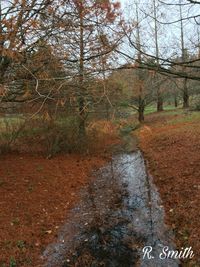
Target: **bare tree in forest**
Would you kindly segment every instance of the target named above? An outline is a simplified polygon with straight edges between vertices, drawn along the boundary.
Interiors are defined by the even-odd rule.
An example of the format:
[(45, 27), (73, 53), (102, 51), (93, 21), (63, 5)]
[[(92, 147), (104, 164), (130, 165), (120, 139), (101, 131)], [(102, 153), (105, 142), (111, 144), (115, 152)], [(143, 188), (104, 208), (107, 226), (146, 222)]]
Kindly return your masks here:
[[(153, 0), (153, 4), (154, 22), (154, 29), (155, 41), (156, 59), (155, 59), (157, 67), (159, 68), (159, 53), (158, 36), (157, 13), (156, 0)], [(159, 86), (158, 79), (160, 78), (159, 75), (155, 75), (155, 84), (157, 95), (157, 111), (163, 111), (163, 97), (160, 85)]]
[[(138, 97), (138, 120), (141, 122), (145, 121), (144, 120), (144, 115), (145, 101), (143, 97), (144, 93), (143, 94), (144, 88), (144, 83), (142, 82), (144, 78), (140, 70), (138, 69), (137, 73), (138, 77), (138, 87), (139, 85), (138, 92), (139, 92)], [(137, 23), (136, 27), (137, 33), (136, 45), (138, 49), (137, 58), (137, 63), (140, 67), (142, 64), (142, 59), (141, 48), (140, 31), (138, 8), (138, 4), (136, 1), (136, 19)]]
[[(197, 74), (197, 63), (199, 62), (199, 58), (191, 59), (186, 57), (182, 60), (177, 61), (177, 57), (179, 53), (177, 44), (172, 44), (168, 42), (162, 44), (162, 48), (158, 49), (159, 53), (156, 55), (152, 48), (152, 39), (147, 38), (140, 48), (141, 55), (145, 58), (152, 58), (152, 61), (145, 61), (143, 65), (139, 67), (155, 71), (165, 77), (167, 76), (173, 78), (179, 79), (194, 80), (200, 80), (199, 76)], [(161, 5), (161, 17), (160, 19), (156, 13), (156, 20), (155, 18), (155, 14), (151, 14), (145, 11), (144, 5), (139, 2), (140, 6), (140, 10), (143, 14), (143, 18), (142, 23), (147, 34), (143, 33), (144, 37), (149, 35), (148, 29), (152, 30), (152, 23), (147, 22), (147, 18), (151, 18), (155, 22), (157, 26), (161, 25), (165, 28), (173, 26), (177, 28), (177, 24), (181, 22), (184, 28), (184, 24), (189, 23), (191, 29), (198, 26), (198, 20), (199, 16), (196, 7), (198, 7), (199, 3), (195, 1), (188, 1), (187, 5), (183, 4), (185, 9), (187, 9), (187, 15), (184, 14), (180, 19), (180, 10), (178, 11), (182, 7), (179, 0), (175, 2), (171, 1), (172, 2), (158, 0)], [(127, 59), (127, 64), (135, 60), (135, 53), (127, 51), (122, 49), (117, 52)], [(129, 44), (134, 50), (138, 50), (138, 47), (136, 43), (128, 32), (126, 32)], [(162, 20), (162, 17), (166, 10), (165, 16), (170, 13), (169, 19)], [(129, 24), (134, 32), (135, 25), (128, 21)], [(176, 31), (174, 32), (176, 40), (178, 38), (176, 29)], [(171, 16), (171, 11), (179, 13), (174, 13), (174, 16)], [(185, 89), (185, 100), (187, 97), (187, 93)], [(167, 40), (171, 42), (170, 35)], [(187, 53), (185, 48), (184, 50), (184, 55)], [(170, 31), (166, 30), (166, 35)], [(155, 63), (159, 60), (159, 65)], [(158, 38), (159, 40), (159, 33)]]
[[(120, 76), (115, 80), (119, 82), (124, 90), (128, 92), (125, 98), (127, 101), (126, 105), (134, 110), (138, 112), (138, 119), (141, 124), (144, 120), (144, 115), (145, 107), (149, 104), (154, 100), (154, 96), (152, 88), (157, 85), (154, 78), (153, 80), (154, 72), (153, 75), (150, 71), (143, 69), (143, 67), (148, 59), (143, 57), (142, 50), (141, 52), (142, 47), (141, 40), (141, 28), (139, 14), (139, 10), (138, 3), (136, 0), (135, 5), (136, 17), (134, 25), (136, 32), (136, 36), (134, 36), (135, 40), (132, 44), (136, 46), (135, 62), (124, 65), (118, 73), (117, 75)], [(154, 81), (154, 85), (153, 85), (152, 81)]]
[[(86, 133), (85, 124), (88, 113), (89, 103), (88, 98), (90, 94), (87, 85), (87, 81), (92, 77), (99, 74), (102, 70), (99, 65), (99, 60), (102, 56), (111, 54), (118, 45), (120, 38), (118, 34), (116, 25), (120, 23), (119, 8), (120, 7), (119, 2), (83, 0), (82, 1), (70, 0), (64, 6), (65, 0), (63, 3), (64, 7), (58, 9), (56, 16), (57, 23), (59, 26), (57, 30), (58, 32), (58, 42), (53, 41), (60, 51), (57, 52), (63, 62), (67, 63), (66, 68), (71, 69), (71, 73), (74, 90), (74, 97), (76, 97), (78, 106), (79, 126), (79, 133), (80, 139), (84, 137)], [(114, 27), (116, 31), (112, 30)]]
[[(185, 46), (184, 41), (184, 33), (183, 20), (182, 9), (181, 0), (179, 0), (179, 4), (180, 22), (181, 40), (181, 59), (183, 64), (187, 59)], [(187, 78), (186, 76), (183, 80), (183, 86), (182, 90), (183, 94), (183, 108), (188, 108), (189, 106), (189, 96), (187, 82)], [(184, 65), (183, 65), (182, 69), (184, 73), (186, 69)]]

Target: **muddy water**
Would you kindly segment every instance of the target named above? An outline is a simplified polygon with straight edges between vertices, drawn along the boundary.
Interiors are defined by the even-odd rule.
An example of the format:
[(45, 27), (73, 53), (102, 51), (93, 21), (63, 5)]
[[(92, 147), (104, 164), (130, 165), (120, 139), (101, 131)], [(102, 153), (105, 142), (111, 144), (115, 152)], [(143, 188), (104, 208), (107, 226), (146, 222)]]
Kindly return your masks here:
[[(159, 256), (164, 246), (168, 246), (173, 249), (172, 235), (164, 224), (164, 211), (157, 191), (152, 181), (151, 177), (147, 175), (143, 158), (140, 152), (138, 151), (133, 153), (124, 153), (114, 157), (110, 163), (93, 174), (94, 176), (93, 182), (81, 190), (81, 201), (72, 211), (67, 221), (61, 230), (58, 236), (57, 242), (48, 246), (44, 253), (45, 267), (91, 266), (126, 267), (132, 266), (149, 267), (177, 267), (179, 263), (171, 259), (160, 260)], [(152, 246), (152, 259), (144, 258), (143, 250), (144, 246)]]

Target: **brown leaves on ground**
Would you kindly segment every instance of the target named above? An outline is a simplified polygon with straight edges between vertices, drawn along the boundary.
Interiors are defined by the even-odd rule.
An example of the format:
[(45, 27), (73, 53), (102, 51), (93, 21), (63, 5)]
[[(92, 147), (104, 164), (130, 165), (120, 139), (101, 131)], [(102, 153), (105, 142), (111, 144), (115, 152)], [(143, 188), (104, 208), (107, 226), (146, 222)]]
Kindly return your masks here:
[(200, 209), (200, 152), (200, 127), (198, 118), (196, 119), (181, 120), (181, 116), (172, 123), (170, 120), (176, 117), (168, 116), (152, 115), (148, 117), (147, 125), (142, 128), (140, 132), (140, 145), (148, 161), (150, 171), (154, 178), (154, 180), (159, 189), (163, 201), (165, 206), (167, 223), (169, 223), (174, 230), (178, 247), (188, 247), (192, 246), (195, 254), (195, 258), (194, 261), (190, 261), (183, 266), (200, 266)]
[(41, 255), (47, 245), (55, 239), (60, 228), (66, 219), (68, 212), (75, 204), (78, 201), (80, 188), (89, 182), (91, 172), (97, 168), (101, 167), (110, 157), (110, 151), (112, 147), (120, 141), (116, 133), (116, 127), (110, 122), (100, 121), (92, 127), (88, 127), (91, 136), (94, 135), (94, 140), (91, 138), (89, 146), (94, 148), (94, 153), (85, 155), (65, 154), (56, 156), (50, 160), (44, 158), (36, 153), (32, 154), (26, 151), (37, 149), (37, 144), (32, 140), (29, 144), (30, 149), (24, 151), (17, 154), (10, 154), (1, 156), (0, 177), (0, 267), (12, 267), (16, 266), (25, 267), (32, 266), (37, 267), (42, 266)]
[(25, 267), (29, 266), (40, 267), (40, 256), (48, 243), (52, 242), (55, 237), (59, 227), (66, 218), (67, 211), (72, 207), (77, 200), (79, 188), (88, 182), (88, 176), (91, 170), (101, 166), (106, 161), (101, 157), (84, 157), (74, 155), (60, 156), (50, 160), (37, 156), (13, 154), (5, 156), (1, 158), (0, 177), (0, 253), (0, 266), (16, 266)]

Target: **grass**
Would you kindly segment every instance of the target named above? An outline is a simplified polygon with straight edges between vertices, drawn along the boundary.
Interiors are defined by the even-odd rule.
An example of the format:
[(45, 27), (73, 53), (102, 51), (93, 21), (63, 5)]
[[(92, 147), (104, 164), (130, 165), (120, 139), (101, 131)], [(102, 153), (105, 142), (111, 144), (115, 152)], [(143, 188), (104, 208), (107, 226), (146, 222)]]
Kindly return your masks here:
[[(146, 115), (157, 112), (157, 108), (155, 104), (150, 104), (152, 105), (146, 106), (144, 113)], [(164, 105), (164, 111), (174, 111), (178, 109), (180, 108), (175, 108), (174, 105)], [(137, 114), (137, 111), (133, 110), (135, 109), (130, 108), (126, 108), (126, 110), (130, 115), (134, 115)]]
[(23, 122), (25, 118), (21, 115), (16, 114), (14, 115), (9, 115), (4, 117), (0, 117), (0, 128), (2, 129), (7, 128), (5, 127), (9, 124), (15, 125), (19, 124)]
[(157, 117), (164, 120), (167, 124), (169, 126), (178, 126), (172, 131), (182, 131), (186, 128), (188, 129), (189, 127), (192, 131), (194, 130), (198, 127), (200, 120), (200, 111), (191, 111), (186, 109), (186, 110), (179, 108), (175, 110), (170, 110), (162, 112), (156, 112), (147, 114), (147, 119), (149, 115), (149, 119), (151, 120), (151, 116), (153, 116), (155, 118)]
[(77, 120), (75, 116), (71, 116), (59, 117), (56, 121), (52, 123), (48, 121), (45, 121), (43, 117), (38, 117), (28, 122), (23, 127), (23, 123), (25, 118), (24, 116), (15, 114), (17, 115), (11, 115), (0, 117), (0, 151), (8, 151), (11, 145), (9, 144), (16, 142), (17, 139), (22, 141), (23, 140), (29, 140), (29, 138), (33, 138), (38, 140), (39, 137), (46, 137), (45, 141), (54, 130), (55, 135), (66, 133), (74, 131), (74, 135), (77, 130)]
[(173, 125), (177, 124), (178, 123), (196, 122), (200, 122), (200, 113), (199, 111), (185, 112), (182, 110), (182, 112), (177, 113), (183, 116), (178, 116), (175, 118), (171, 120), (170, 119), (170, 124)]
[[(151, 106), (147, 106), (145, 109), (145, 115), (147, 115), (153, 113), (157, 111), (157, 109), (155, 105), (149, 105)], [(174, 105), (164, 105), (164, 111), (172, 111), (178, 109), (174, 107)]]
[[(29, 122), (25, 126), (17, 135), (18, 146), (21, 142), (27, 144), (31, 140), (35, 141), (47, 150), (52, 150), (57, 152), (61, 151), (63, 147), (67, 150), (73, 150), (76, 142), (71, 146), (70, 140), (76, 140), (76, 135), (78, 131), (78, 124), (77, 117), (73, 116), (60, 116), (54, 123), (50, 124), (46, 121), (39, 117), (33, 121)], [(200, 113), (192, 111), (184, 110), (180, 108), (175, 109), (173, 105), (164, 105), (164, 112), (156, 112), (156, 104), (146, 107), (145, 114), (145, 118), (152, 114), (157, 116), (157, 115), (167, 119), (171, 125), (178, 123), (187, 122), (195, 120), (196, 121), (200, 120)], [(16, 116), (18, 115), (14, 116), (7, 116), (0, 119), (0, 140), (2, 144), (2, 151), (9, 151), (4, 149), (3, 145), (9, 143), (10, 140), (13, 140), (23, 119), (22, 115)], [(120, 132), (123, 135), (129, 134), (129, 133), (137, 128), (138, 124), (137, 116), (130, 113), (129, 118), (125, 119), (115, 119), (114, 124), (119, 126)], [(97, 132), (102, 131), (101, 127)], [(173, 118), (168, 118), (169, 114)], [(41, 171), (39, 167), (37, 171)], [(47, 155), (52, 154), (48, 152)]]

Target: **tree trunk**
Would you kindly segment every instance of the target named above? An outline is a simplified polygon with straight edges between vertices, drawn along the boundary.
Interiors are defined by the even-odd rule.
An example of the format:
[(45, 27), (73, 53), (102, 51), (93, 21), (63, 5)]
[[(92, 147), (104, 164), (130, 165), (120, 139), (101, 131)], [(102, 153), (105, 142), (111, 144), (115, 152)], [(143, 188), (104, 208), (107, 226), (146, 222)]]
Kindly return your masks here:
[(163, 99), (162, 95), (158, 90), (157, 99), (157, 112), (163, 111), (164, 110), (163, 107)]
[(174, 106), (177, 107), (178, 105), (177, 97), (178, 96), (174, 95)]
[(189, 106), (189, 97), (187, 83), (187, 79), (184, 79), (183, 92), (183, 108), (188, 108)]
[(144, 120), (144, 108), (145, 110), (144, 100), (140, 97), (139, 96), (139, 100), (138, 115), (138, 119), (141, 124)]
[(80, 139), (81, 139), (85, 138), (86, 134), (85, 123), (85, 118), (84, 103), (85, 102), (83, 96), (80, 96), (79, 99), (79, 130), (78, 128), (79, 132), (78, 134)]
[(80, 51), (79, 70), (79, 97), (78, 101), (79, 109), (79, 137), (80, 139), (84, 139), (86, 134), (85, 123), (86, 116), (85, 115), (85, 107), (84, 88), (84, 39), (83, 26), (84, 28), (83, 21), (83, 6), (81, 1), (81, 4), (79, 8), (80, 30)]
[[(153, 5), (154, 21), (155, 38), (156, 52), (156, 64), (159, 69), (159, 49), (158, 34), (158, 30), (157, 17), (157, 13), (156, 2), (157, 1), (153, 0)], [(158, 84), (154, 86), (156, 86), (157, 94), (157, 111), (163, 111), (163, 99), (162, 94), (160, 88), (161, 85)], [(156, 75), (157, 79), (155, 79), (155, 83), (159, 82), (158, 81), (159, 76), (157, 76), (158, 74)]]
[(109, 108), (110, 108), (108, 101), (107, 100), (105, 104), (106, 110), (106, 118), (108, 122), (110, 118), (110, 116)]
[(139, 108), (138, 111), (138, 119), (140, 123), (144, 122), (144, 108)]
[[(187, 55), (184, 43), (184, 29), (183, 20), (182, 9), (181, 0), (179, 0), (180, 14), (181, 31), (181, 45), (182, 59), (182, 63), (184, 63), (186, 61), (187, 57)], [(185, 78), (183, 82), (183, 108), (188, 108), (189, 106), (189, 97), (187, 85), (187, 78)], [(186, 67), (183, 65), (182, 69), (184, 73), (186, 71)]]

